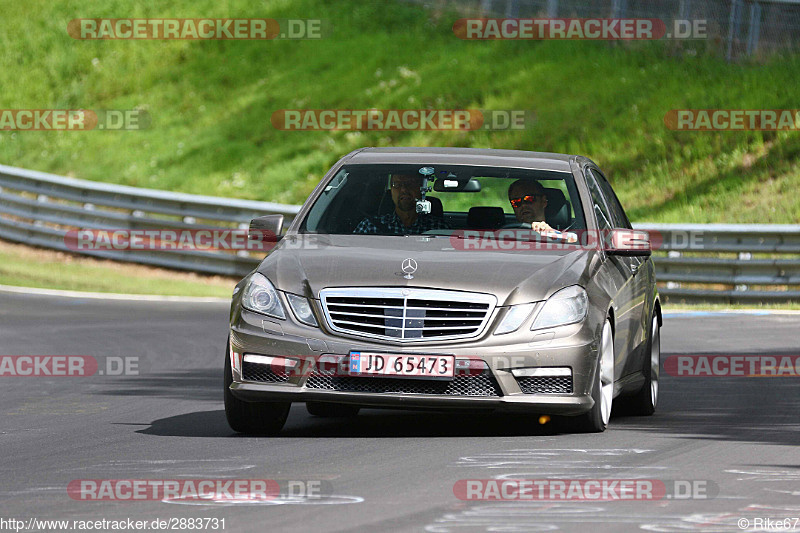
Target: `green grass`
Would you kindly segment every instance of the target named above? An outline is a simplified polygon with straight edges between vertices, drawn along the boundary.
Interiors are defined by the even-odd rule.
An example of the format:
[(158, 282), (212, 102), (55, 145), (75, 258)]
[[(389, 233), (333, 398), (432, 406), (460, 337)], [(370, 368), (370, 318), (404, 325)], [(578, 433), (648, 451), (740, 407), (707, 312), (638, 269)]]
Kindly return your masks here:
[[(591, 157), (607, 171), (633, 221), (665, 222), (740, 222), (795, 223), (800, 219), (800, 137), (797, 132), (675, 132), (664, 127), (665, 112), (682, 108), (796, 108), (800, 73), (800, 55), (779, 56), (762, 63), (725, 63), (712, 42), (622, 44), (591, 42), (461, 41), (450, 31), (457, 14), (443, 14), (400, 2), (324, 1), (177, 0), (170, 3), (118, 0), (57, 2), (31, 0), (5, 4), (0, 22), (0, 109), (31, 108), (148, 109), (153, 122), (146, 131), (34, 132), (0, 133), (0, 162), (94, 180), (196, 193), (293, 203), (301, 203), (327, 168), (345, 153), (362, 146), (467, 146), (579, 153)], [(76, 41), (66, 34), (67, 21), (84, 17), (202, 17), (322, 18), (334, 24), (332, 37), (318, 41)], [(370, 108), (533, 109), (537, 122), (524, 132), (284, 132), (271, 127), (270, 117), (276, 109)]]
[(77, 258), (56, 252), (38, 250), (19, 245), (13, 245), (0, 241), (0, 285), (78, 291), (181, 296), (216, 297), (229, 298), (236, 282), (232, 279), (172, 272), (138, 266), (84, 258)]

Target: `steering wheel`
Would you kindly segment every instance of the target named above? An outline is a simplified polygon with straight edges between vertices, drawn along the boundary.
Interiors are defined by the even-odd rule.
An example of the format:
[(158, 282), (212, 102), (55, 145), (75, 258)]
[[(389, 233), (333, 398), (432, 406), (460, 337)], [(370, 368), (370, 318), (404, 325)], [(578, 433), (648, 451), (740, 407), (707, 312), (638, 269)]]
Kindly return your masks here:
[(577, 220), (573, 220), (571, 223), (561, 230), (560, 231), (564, 232), (568, 231), (576, 224)]

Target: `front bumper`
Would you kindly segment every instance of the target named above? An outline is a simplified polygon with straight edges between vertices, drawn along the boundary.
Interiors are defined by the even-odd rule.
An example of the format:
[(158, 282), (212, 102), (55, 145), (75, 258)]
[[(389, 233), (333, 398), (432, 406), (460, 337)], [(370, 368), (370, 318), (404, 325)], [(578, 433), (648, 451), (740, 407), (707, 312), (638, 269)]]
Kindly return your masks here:
[[(352, 404), (368, 407), (411, 409), (454, 409), (572, 415), (584, 413), (592, 408), (591, 387), (597, 361), (598, 344), (596, 334), (588, 319), (582, 323), (559, 327), (546, 331), (497, 336), (486, 334), (475, 340), (408, 345), (397, 345), (330, 334), (323, 329), (306, 327), (292, 322), (275, 320), (242, 309), (235, 315), (231, 328), (232, 375), (231, 393), (245, 401), (284, 401), (295, 402), (318, 401)], [(496, 394), (479, 395), (401, 392), (351, 391), (321, 389), (309, 382), (309, 372), (301, 372), (287, 377), (284, 382), (268, 383), (243, 379), (242, 354), (298, 358), (302, 360), (346, 357), (352, 351), (453, 355), (457, 358), (481, 359), (489, 366), (485, 373), (496, 383)], [(572, 386), (570, 393), (525, 393), (512, 371), (517, 368), (553, 368), (571, 368)], [(365, 380), (390, 380), (394, 378), (357, 378)]]

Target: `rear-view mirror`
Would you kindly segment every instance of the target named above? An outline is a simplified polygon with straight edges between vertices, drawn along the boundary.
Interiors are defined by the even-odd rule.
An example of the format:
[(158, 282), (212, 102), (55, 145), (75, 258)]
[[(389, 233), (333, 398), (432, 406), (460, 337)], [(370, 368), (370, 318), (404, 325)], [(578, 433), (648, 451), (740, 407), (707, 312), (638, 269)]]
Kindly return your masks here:
[(437, 179), (434, 185), (433, 190), (437, 192), (481, 192), (481, 185), (479, 181), (473, 178), (467, 179), (460, 179), (454, 176), (450, 176), (442, 179)]

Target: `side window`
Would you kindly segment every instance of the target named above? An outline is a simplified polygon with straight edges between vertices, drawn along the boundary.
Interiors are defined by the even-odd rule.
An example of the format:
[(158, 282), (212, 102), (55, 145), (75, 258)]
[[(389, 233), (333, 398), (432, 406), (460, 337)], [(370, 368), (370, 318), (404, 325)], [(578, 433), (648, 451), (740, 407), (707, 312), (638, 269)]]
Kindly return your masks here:
[(632, 228), (628, 218), (625, 213), (618, 198), (611, 187), (609, 183), (603, 174), (595, 169), (590, 170), (595, 177), (600, 187), (607, 202), (615, 227), (620, 228)]
[(594, 176), (592, 172), (587, 169), (585, 173), (586, 182), (591, 195), (593, 208), (600, 230), (607, 230), (613, 227), (612, 219), (609, 212)]
[[(328, 184), (307, 217), (304, 224), (304, 230), (313, 232), (318, 231), (323, 223), (323, 217), (331, 204), (335, 202), (338, 194), (341, 192), (342, 188), (348, 180), (349, 173), (343, 167)], [(341, 197), (338, 202), (341, 203)]]

